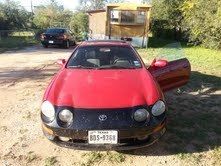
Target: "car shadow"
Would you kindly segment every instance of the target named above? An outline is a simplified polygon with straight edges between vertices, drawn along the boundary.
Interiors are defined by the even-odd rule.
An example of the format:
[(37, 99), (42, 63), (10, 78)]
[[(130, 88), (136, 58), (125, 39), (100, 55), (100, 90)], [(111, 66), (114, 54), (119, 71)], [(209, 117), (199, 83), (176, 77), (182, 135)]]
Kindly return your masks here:
[[(72, 45), (68, 48), (66, 48), (62, 46), (55, 45), (51, 45), (47, 48), (43, 48), (45, 49), (49, 49), (52, 48), (56, 49), (60, 50), (59, 49), (63, 50), (67, 50), (75, 48), (77, 45), (76, 43), (76, 45)], [(42, 46), (41, 46), (42, 48), (44, 47)]]
[(152, 155), (155, 156), (191, 153), (208, 151), (220, 146), (221, 146), (221, 81), (221, 77), (209, 75), (194, 71), (191, 76), (189, 84), (177, 90), (166, 93), (165, 96), (168, 106), (168, 115), (167, 132), (157, 143), (152, 145), (152, 146), (132, 151), (124, 151), (123, 153), (142, 156)]

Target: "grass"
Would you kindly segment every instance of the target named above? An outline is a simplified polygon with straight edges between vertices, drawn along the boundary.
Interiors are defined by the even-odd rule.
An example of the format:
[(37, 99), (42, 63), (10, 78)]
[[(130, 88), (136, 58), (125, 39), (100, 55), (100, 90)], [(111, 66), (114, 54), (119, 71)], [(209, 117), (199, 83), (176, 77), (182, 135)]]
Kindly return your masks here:
[(33, 36), (10, 36), (6, 38), (0, 38), (0, 53), (3, 52), (16, 49), (20, 49), (26, 46), (29, 46), (37, 43), (37, 42), (34, 38)]
[(85, 153), (81, 156), (84, 157), (86, 157), (86, 162), (85, 162), (80, 165), (85, 166), (91, 166), (96, 164), (97, 163), (99, 164), (100, 163), (105, 160), (106, 160), (112, 163), (122, 163), (126, 160), (126, 156), (125, 155), (121, 153), (109, 152), (104, 153), (100, 152), (91, 152), (89, 153)]
[(121, 153), (107, 153), (108, 159), (111, 163), (122, 163), (126, 160), (126, 156)]
[(23, 129), (23, 128), (19, 130), (20, 135), (21, 134), (25, 134), (24, 133), (28, 132), (28, 129)]
[(53, 157), (49, 157), (44, 160), (44, 166), (51, 166), (55, 165), (58, 161), (57, 161), (56, 157), (52, 156)]
[[(182, 57), (187, 57), (191, 63), (192, 67), (193, 70), (197, 71), (201, 71), (205, 73), (206, 74), (210, 74), (214, 75), (221, 76), (221, 51), (217, 50), (213, 50), (200, 47), (199, 46), (195, 47), (188, 46), (184, 43), (180, 43), (175, 41), (166, 40), (162, 39), (150, 38), (149, 48), (147, 49), (138, 49), (138, 51), (142, 56), (142, 57), (146, 59), (150, 62), (156, 57), (163, 57), (167, 56), (168, 60), (177, 58), (178, 59)], [(168, 55), (168, 51), (170, 53), (171, 49), (175, 55)]]
[[(177, 43), (173, 41), (161, 40), (163, 39), (150, 38), (150, 47), (147, 49), (138, 49), (138, 51), (143, 58), (149, 63), (156, 57), (168, 57), (168, 61), (185, 57), (190, 61), (192, 70), (190, 81), (187, 85), (183, 87), (166, 94), (166, 99), (169, 107), (167, 132), (161, 141), (164, 149), (170, 154), (177, 154), (178, 157), (191, 165), (196, 165), (201, 162), (202, 162), (204, 157), (214, 161), (214, 165), (220, 165), (221, 161), (221, 120), (221, 111), (220, 113), (221, 105), (221, 51), (208, 49), (199, 47), (191, 47), (184, 44), (186, 43)], [(203, 158), (201, 153), (203, 153)], [(212, 151), (212, 153), (208, 152)]]
[(214, 159), (215, 159), (213, 164), (216, 165), (221, 165), (221, 147), (219, 147), (215, 148), (216, 149), (212, 152), (214, 153), (212, 154)]
[(86, 156), (87, 157), (87, 161), (86, 162), (81, 164), (83, 166), (91, 166), (95, 164), (93, 163), (97, 163), (102, 161), (103, 159), (104, 161), (105, 155), (104, 153), (96, 152), (92, 152), (90, 153), (86, 153), (82, 156), (85, 157)]
[(28, 152), (28, 153), (26, 157), (27, 162), (30, 163), (39, 158), (38, 157), (36, 154), (35, 155), (33, 151), (32, 151)]

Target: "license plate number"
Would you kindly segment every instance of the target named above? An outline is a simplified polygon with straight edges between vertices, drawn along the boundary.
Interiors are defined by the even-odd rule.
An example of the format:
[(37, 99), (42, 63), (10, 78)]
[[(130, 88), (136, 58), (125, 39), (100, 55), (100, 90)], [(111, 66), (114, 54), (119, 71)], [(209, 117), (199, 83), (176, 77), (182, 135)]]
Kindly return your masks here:
[(50, 44), (53, 44), (55, 42), (53, 41), (49, 41)]
[(113, 130), (101, 130), (97, 131), (88, 131), (88, 143), (91, 144), (117, 144), (118, 142), (118, 132)]

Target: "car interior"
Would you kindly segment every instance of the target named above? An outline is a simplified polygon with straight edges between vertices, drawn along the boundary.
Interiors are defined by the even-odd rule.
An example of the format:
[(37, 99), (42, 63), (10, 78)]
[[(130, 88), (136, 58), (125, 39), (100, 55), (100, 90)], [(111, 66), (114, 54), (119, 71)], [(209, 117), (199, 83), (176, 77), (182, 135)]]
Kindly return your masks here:
[(141, 67), (140, 61), (139, 61), (134, 53), (130, 48), (106, 47), (88, 47), (84, 48), (79, 48), (72, 56), (68, 64), (68, 67), (74, 66), (93, 67), (112, 66), (132, 67), (131, 66), (137, 67)]

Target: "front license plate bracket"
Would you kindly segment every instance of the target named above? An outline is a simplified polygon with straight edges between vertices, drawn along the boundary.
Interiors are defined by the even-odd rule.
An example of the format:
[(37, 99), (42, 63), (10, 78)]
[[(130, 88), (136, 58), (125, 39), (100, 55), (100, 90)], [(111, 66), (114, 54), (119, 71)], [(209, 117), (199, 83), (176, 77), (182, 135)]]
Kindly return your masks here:
[(114, 130), (91, 130), (93, 131), (88, 131), (88, 143), (91, 144), (117, 144), (118, 142), (118, 131)]

